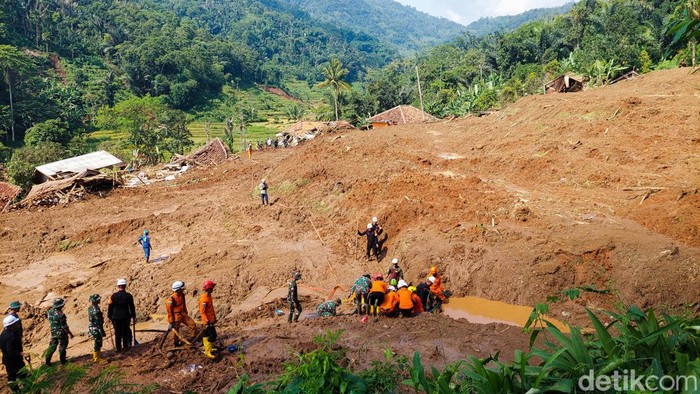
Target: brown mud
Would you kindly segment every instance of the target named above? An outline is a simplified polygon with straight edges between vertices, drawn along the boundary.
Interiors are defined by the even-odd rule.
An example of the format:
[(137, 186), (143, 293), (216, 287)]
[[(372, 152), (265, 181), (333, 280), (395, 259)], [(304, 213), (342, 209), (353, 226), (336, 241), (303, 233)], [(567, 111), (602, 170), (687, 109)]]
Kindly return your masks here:
[[(194, 316), (200, 284), (207, 278), (218, 282), (214, 297), (223, 344), (241, 344), (246, 358), (237, 370), (238, 352), (211, 363), (196, 350), (178, 351), (170, 361), (155, 348), (161, 333), (137, 333), (140, 346), (124, 356), (114, 357), (106, 340), (107, 356), (127, 372), (130, 383), (158, 383), (165, 391), (222, 392), (236, 381), (236, 371), (247, 371), (256, 382), (273, 377), (298, 353), (313, 348), (313, 337), (328, 330), (345, 329), (339, 343), (348, 349), (348, 366), (365, 368), (388, 347), (405, 356), (419, 350), (428, 363), (439, 365), (469, 355), (486, 356), (499, 351), (505, 360), (529, 341), (518, 327), (500, 324), (475, 324), (442, 316), (360, 322), (359, 317), (307, 318), (290, 327), (274, 310), (285, 309), (286, 283), (293, 269), (303, 272), (300, 290), (306, 314), (335, 289), (344, 298), (354, 279), (365, 272), (386, 271), (392, 257), (398, 257), (408, 280), (416, 284), (437, 264), (454, 296), (474, 296), (528, 307), (576, 286), (605, 290), (609, 293), (583, 293), (579, 299), (554, 304), (550, 317), (585, 325), (585, 306), (595, 311), (622, 303), (667, 310), (696, 309), (700, 293), (700, 74), (680, 69), (652, 73), (611, 86), (578, 93), (528, 97), (491, 116), (320, 136), (300, 147), (262, 152), (214, 167), (193, 169), (177, 180), (140, 188), (117, 190), (104, 199), (95, 197), (65, 206), (16, 211), (0, 215), (0, 305), (18, 299), (32, 305), (25, 327), (31, 353), (41, 353), (48, 342), (48, 328), (42, 313), (55, 296), (66, 297), (68, 320), (76, 336), (68, 355), (86, 361), (92, 345), (86, 335), (88, 295), (98, 293), (107, 300), (118, 278), (125, 277), (135, 298), (140, 322), (150, 321), (145, 328), (163, 328), (164, 303), (174, 280), (185, 280), (189, 290), (188, 307)], [(378, 216), (387, 233), (381, 262), (367, 261), (356, 233), (374, 216)], [(152, 233), (154, 262), (146, 265), (136, 240), (146, 227)], [(262, 177), (269, 181), (272, 207), (260, 207), (255, 188)]]

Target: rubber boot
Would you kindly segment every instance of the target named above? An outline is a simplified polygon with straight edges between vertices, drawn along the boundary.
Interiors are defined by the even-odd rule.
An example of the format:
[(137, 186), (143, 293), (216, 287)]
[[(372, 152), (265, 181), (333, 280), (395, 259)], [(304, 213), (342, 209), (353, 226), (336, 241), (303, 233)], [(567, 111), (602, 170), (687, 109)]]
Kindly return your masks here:
[(288, 316), (288, 323), (292, 324), (290, 323), (292, 323), (293, 315), (293, 311), (290, 311), (289, 315)]
[(92, 356), (94, 364), (95, 363), (97, 363), (99, 359), (98, 353), (97, 351), (93, 351)]
[(209, 341), (209, 337), (203, 337), (204, 353), (205, 356), (211, 359), (215, 359), (217, 355), (212, 354), (213, 346), (211, 342)]
[(298, 322), (298, 320), (300, 316), (300, 312), (299, 312), (295, 314), (294, 318), (294, 322)]

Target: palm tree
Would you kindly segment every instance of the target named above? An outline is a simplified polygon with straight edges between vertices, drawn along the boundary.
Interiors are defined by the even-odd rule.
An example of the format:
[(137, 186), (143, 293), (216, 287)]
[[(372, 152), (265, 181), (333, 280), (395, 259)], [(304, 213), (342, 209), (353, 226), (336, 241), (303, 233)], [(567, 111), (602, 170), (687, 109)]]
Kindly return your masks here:
[(333, 96), (335, 109), (335, 117), (337, 122), (339, 120), (338, 99), (342, 90), (350, 91), (351, 87), (348, 83), (342, 80), (348, 75), (349, 71), (343, 67), (342, 63), (336, 58), (332, 58), (329, 62), (323, 69), (324, 81), (317, 85), (322, 88), (326, 87), (330, 88)]
[(16, 75), (28, 72), (33, 66), (31, 59), (15, 47), (8, 45), (0, 45), (0, 65), (4, 81), (8, 85), (10, 109), (10, 115), (11, 135), (12, 141), (15, 141), (14, 113), (13, 94), (13, 83)]

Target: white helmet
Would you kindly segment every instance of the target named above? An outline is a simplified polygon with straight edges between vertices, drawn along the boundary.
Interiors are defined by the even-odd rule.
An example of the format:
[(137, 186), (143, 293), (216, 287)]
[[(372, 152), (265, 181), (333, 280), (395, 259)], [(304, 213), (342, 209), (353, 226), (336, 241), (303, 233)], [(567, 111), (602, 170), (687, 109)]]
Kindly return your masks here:
[(117, 280), (117, 286), (126, 286), (127, 284), (127, 283), (126, 279), (121, 278)]
[(392, 264), (394, 265), (398, 265), (398, 258), (393, 258), (392, 260)]
[(185, 283), (181, 281), (175, 281), (172, 285), (172, 290), (175, 291), (186, 288), (185, 287)]
[(372, 227), (372, 223), (368, 223), (367, 225), (367, 229), (372, 229), (373, 225)]
[(430, 276), (428, 279), (429, 282), (434, 283), (436, 279), (434, 276)]
[(260, 181), (263, 183), (267, 182), (266, 181), (266, 179), (264, 178)]
[(377, 217), (373, 217), (372, 220), (373, 223), (377, 223), (378, 222), (378, 218)]
[(405, 281), (405, 280), (401, 279), (403, 280), (399, 280), (398, 284), (398, 288), (407, 287), (408, 287), (408, 285)]
[(9, 315), (4, 318), (3, 323), (4, 327), (8, 327), (18, 322), (19, 322), (20, 319), (14, 315)]
[(396, 291), (396, 287), (392, 286), (388, 286), (388, 291)]

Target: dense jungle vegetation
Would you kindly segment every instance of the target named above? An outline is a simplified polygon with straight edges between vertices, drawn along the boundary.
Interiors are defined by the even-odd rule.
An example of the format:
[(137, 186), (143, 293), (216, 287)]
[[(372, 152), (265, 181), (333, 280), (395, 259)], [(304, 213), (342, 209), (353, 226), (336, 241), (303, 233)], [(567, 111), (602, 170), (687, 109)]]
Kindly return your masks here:
[[(418, 104), (417, 70), (421, 80), (426, 110), (441, 118), (502, 107), (524, 95), (540, 93), (544, 82), (564, 72), (572, 72), (587, 78), (591, 85), (601, 85), (631, 68), (640, 72), (692, 64), (698, 33), (698, 0), (581, 0), (568, 13), (529, 22), (511, 31), (503, 30), (480, 37), (465, 32), (449, 42), (409, 57), (401, 57), (402, 50), (360, 28), (315, 18), (290, 0), (239, 1), (149, 0), (129, 1), (113, 0), (1, 0), (0, 5), (0, 64), (3, 76), (0, 88), (0, 158), (11, 181), (28, 188), (34, 165), (103, 148), (131, 162), (135, 151), (140, 163), (156, 162), (171, 153), (184, 153), (193, 146), (192, 130), (205, 130), (208, 139), (211, 124), (221, 128), (230, 119), (242, 133), (248, 129), (259, 137), (276, 133), (286, 123), (303, 118), (327, 120), (342, 118), (360, 126), (368, 116), (399, 104)], [(301, 101), (295, 103), (262, 91), (260, 86), (280, 87)], [(444, 21), (434, 17), (437, 23), (422, 28), (429, 33), (444, 29)], [(404, 25), (397, 27), (395, 35), (407, 34)], [(392, 28), (384, 18), (381, 31)], [(228, 145), (236, 149), (232, 132)]]

